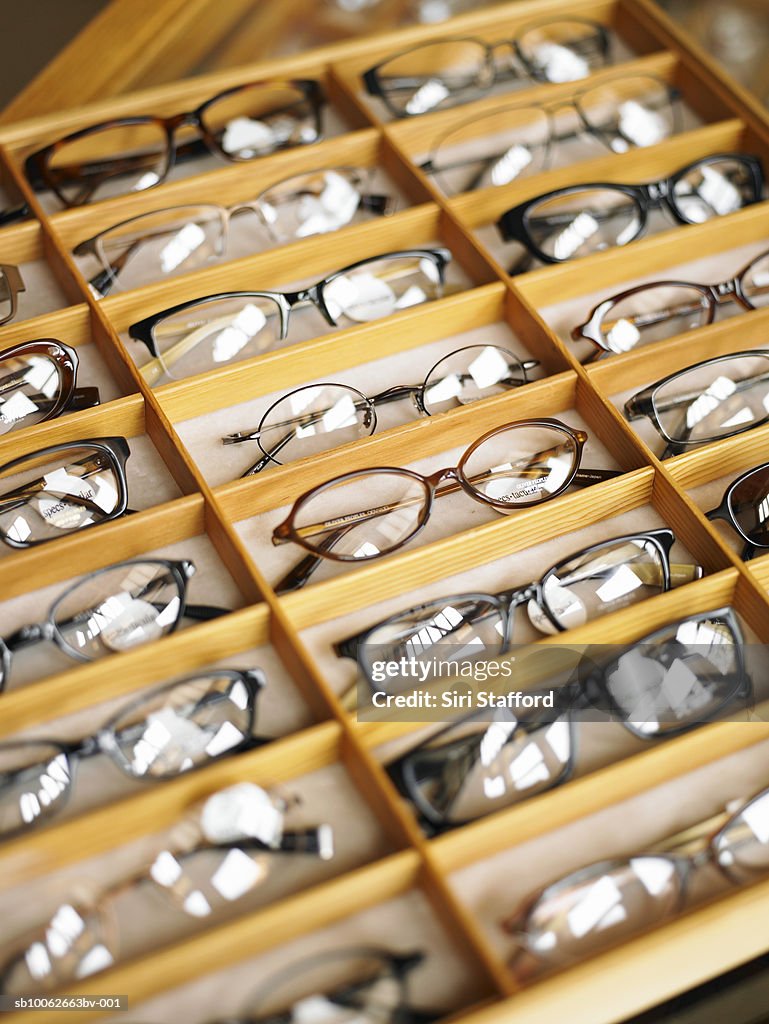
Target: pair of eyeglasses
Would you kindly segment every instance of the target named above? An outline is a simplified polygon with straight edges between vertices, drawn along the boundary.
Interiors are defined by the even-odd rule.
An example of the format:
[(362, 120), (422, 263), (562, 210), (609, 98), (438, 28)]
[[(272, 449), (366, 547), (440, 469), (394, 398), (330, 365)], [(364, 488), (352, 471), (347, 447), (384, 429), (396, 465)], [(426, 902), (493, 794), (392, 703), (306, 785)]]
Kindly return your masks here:
[(93, 387), (77, 388), (76, 383), (79, 358), (75, 349), (55, 339), (35, 339), (0, 351), (0, 436), (25, 427), (57, 417), (65, 412), (78, 411), (96, 406), (100, 401), (99, 390)]
[(329, 950), (287, 965), (270, 974), (246, 1000), (246, 1007), (233, 1017), (219, 1018), (209, 1024), (288, 1024), (303, 1017), (303, 1009), (320, 1006), (330, 1022), (354, 1019), (362, 1024), (430, 1024), (446, 1014), (417, 1008), (410, 1004), (409, 977), (426, 959), (421, 951), (393, 953), (379, 947), (361, 947)]
[(694, 446), (733, 436), (769, 421), (769, 354), (760, 350), (748, 350), (706, 360), (671, 374), (638, 392), (625, 403), (624, 411), (629, 422), (647, 417), (667, 444), (660, 458), (678, 454)]
[[(629, 75), (613, 78), (575, 93), (570, 99), (546, 104), (498, 107), (452, 128), (436, 142), (427, 161), (419, 165), (421, 170), (430, 175), (448, 196), (481, 188), (500, 186), (539, 173), (550, 165), (553, 150), (586, 134), (610, 151), (620, 153), (633, 148), (654, 145), (681, 129), (676, 102), (680, 94), (664, 80), (652, 75)], [(576, 127), (565, 131), (558, 124), (567, 109), (573, 110), (577, 118)]]
[(146, 345), (153, 359), (138, 368), (151, 387), (172, 379), (180, 379), (270, 351), (287, 337), (290, 313), (297, 307), (314, 307), (330, 327), (374, 321), (402, 310), (441, 297), (444, 291), (446, 269), (452, 255), (446, 248), (401, 250), (358, 261), (330, 274), (311, 286), (294, 292), (258, 291), (221, 293), (182, 303), (138, 321), (129, 327), (129, 337)]
[(677, 538), (668, 527), (654, 530), (615, 537), (579, 550), (547, 569), (537, 581), (494, 594), (477, 592), (453, 595), (413, 606), (333, 645), (336, 656), (354, 659), (371, 690), (395, 693), (403, 688), (397, 677), (380, 680), (375, 678), (374, 661), (399, 662), (402, 657), (424, 659), (426, 663), (497, 657), (513, 644), (516, 612), (525, 606), (530, 624), (540, 633), (552, 634), (576, 627), (703, 576), (701, 566), (670, 562), (670, 551)]
[(587, 77), (593, 70), (608, 63), (610, 41), (607, 29), (597, 22), (579, 18), (545, 20), (522, 26), (513, 38), (490, 43), (474, 38), (450, 37), (413, 47), (370, 68), (362, 75), (367, 94), (378, 97), (394, 117), (401, 118), (415, 116), (473, 101), (488, 92), (494, 85), (512, 82), (567, 82)]
[(719, 506), (705, 513), (710, 521), (724, 520), (735, 530), (745, 543), (741, 556), (744, 560), (750, 560), (757, 552), (769, 547), (769, 461), (744, 472), (727, 487)]
[[(698, 224), (736, 211), (761, 200), (764, 183), (762, 166), (758, 157), (739, 153), (721, 153), (697, 160), (666, 178), (640, 185), (603, 182), (561, 188), (530, 199), (508, 210), (497, 220), (497, 227), (505, 242), (517, 241), (527, 249), (530, 255), (548, 264), (563, 262), (628, 244), (645, 233), (650, 211), (660, 208), (667, 210), (678, 224)], [(523, 261), (518, 261), (509, 271), (514, 274)]]
[(174, 632), (183, 618), (205, 621), (227, 614), (229, 610), (214, 606), (188, 603), (186, 599), (189, 582), (196, 570), (193, 562), (150, 558), (124, 561), (93, 572), (67, 587), (53, 603), (43, 621), (22, 627), (11, 635), (0, 639), (0, 691), (4, 688), (10, 674), (12, 657), (17, 652), (44, 641), (51, 641), (68, 657), (81, 662), (92, 661), (109, 654), (130, 650)]
[(106, 757), (125, 777), (142, 782), (164, 781), (268, 741), (253, 735), (258, 696), (267, 679), (260, 670), (217, 669), (187, 677), (153, 690), (125, 704), (96, 731), (74, 743), (48, 736), (0, 743), (0, 838), (4, 839), (52, 821), (62, 813), (77, 790), (76, 779), (78, 768), (93, 764), (93, 771), (99, 770), (99, 757)]
[[(142, 901), (161, 896), (177, 914), (176, 926), (188, 930), (192, 922), (221, 917), (282, 868), (284, 858), (305, 855), (329, 861), (333, 856), (333, 832), (329, 824), (295, 830), (285, 827), (290, 804), (250, 782), (241, 782), (213, 794), (204, 802), (195, 822), (189, 822), (190, 836), (171, 841), (140, 872), (100, 893), (96, 899), (72, 899), (59, 905), (49, 920), (15, 943), (16, 949), (0, 969), (1, 991), (10, 994), (33, 994), (106, 970), (120, 959), (125, 933), (135, 941), (136, 932), (130, 925), (125, 931), (119, 905), (129, 905), (134, 922), (142, 919)], [(148, 928), (141, 935), (147, 952), (159, 944), (154, 929)]]
[(25, 173), (32, 187), (40, 191), (50, 189), (67, 208), (105, 198), (153, 188), (165, 179), (176, 162), (211, 153), (231, 162), (247, 161), (281, 149), (316, 142), (322, 137), (321, 112), (326, 100), (319, 82), (307, 79), (273, 79), (254, 82), (220, 92), (196, 108), (170, 116), (134, 116), (98, 123), (70, 134), (28, 156), (25, 162)]
[(712, 865), (725, 880), (737, 886), (754, 881), (769, 870), (769, 790), (763, 790), (733, 813), (717, 816), (685, 831), (650, 850), (627, 859), (597, 862), (571, 873), (539, 891), (502, 926), (516, 939), (520, 951), (526, 951), (551, 967), (565, 966), (626, 940), (683, 911), (694, 874)]
[(338, 229), (374, 216), (388, 216), (396, 209), (397, 201), (393, 196), (374, 192), (372, 185), (373, 169), (341, 166), (292, 176), (275, 183), (253, 199), (230, 207), (209, 203), (170, 207), (124, 220), (79, 243), (73, 250), (74, 255), (96, 259), (103, 269), (89, 280), (90, 286), (103, 297), (115, 289), (127, 290), (201, 268), (225, 259), (234, 218), (249, 212), (256, 214), (260, 224), (274, 244), (282, 244)]
[(671, 280), (656, 281), (634, 287), (603, 301), (593, 309), (587, 321), (571, 330), (573, 341), (588, 340), (600, 350), (612, 353), (621, 353), (713, 323), (719, 309), (732, 303), (748, 311), (763, 308), (769, 304), (769, 251), (765, 251), (753, 259), (732, 278), (715, 284), (704, 284)]
[(13, 547), (26, 548), (50, 541), (74, 531), (107, 522), (135, 511), (128, 508), (126, 465), (131, 450), (125, 437), (115, 436), (61, 444), (38, 450), (0, 466), (0, 540)]
[(294, 504), (288, 517), (273, 530), (272, 544), (296, 543), (311, 553), (275, 586), (278, 593), (303, 587), (323, 559), (345, 562), (369, 561), (399, 550), (425, 527), (435, 498), (462, 490), (472, 499), (503, 514), (540, 504), (562, 493), (571, 485), (585, 486), (621, 475), (617, 470), (580, 468), (587, 433), (571, 428), (557, 419), (543, 418), (511, 422), (486, 432), (464, 452), (457, 466), (444, 468), (427, 477), (403, 468), (376, 467), (337, 476), (303, 494)]
[(535, 360), (520, 361), (514, 354), (499, 346), (477, 345), (460, 349), (445, 356), (432, 367), (421, 385), (398, 385), (369, 397), (348, 385), (323, 383), (296, 389), (275, 402), (265, 413), (256, 429), (227, 435), (222, 439), (224, 444), (237, 444), (256, 440), (263, 456), (241, 475), (253, 475), (272, 465), (312, 456), (375, 433), (377, 426), (376, 407), (411, 398), (418, 413), (431, 416), (471, 403), (528, 383), (528, 373), (540, 364)]
[(0, 326), (12, 320), (16, 315), (18, 307), (18, 294), (26, 290), (20, 271), (16, 265), (0, 264)]

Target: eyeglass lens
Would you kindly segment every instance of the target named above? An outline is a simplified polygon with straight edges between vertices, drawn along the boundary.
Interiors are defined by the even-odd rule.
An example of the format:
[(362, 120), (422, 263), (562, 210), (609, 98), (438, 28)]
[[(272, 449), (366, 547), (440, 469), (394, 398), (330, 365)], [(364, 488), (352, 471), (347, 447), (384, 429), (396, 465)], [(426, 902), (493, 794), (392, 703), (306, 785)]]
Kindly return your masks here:
[(751, 544), (760, 547), (769, 546), (769, 468), (762, 467), (749, 474), (734, 487), (729, 498), (729, 508), (735, 521)]

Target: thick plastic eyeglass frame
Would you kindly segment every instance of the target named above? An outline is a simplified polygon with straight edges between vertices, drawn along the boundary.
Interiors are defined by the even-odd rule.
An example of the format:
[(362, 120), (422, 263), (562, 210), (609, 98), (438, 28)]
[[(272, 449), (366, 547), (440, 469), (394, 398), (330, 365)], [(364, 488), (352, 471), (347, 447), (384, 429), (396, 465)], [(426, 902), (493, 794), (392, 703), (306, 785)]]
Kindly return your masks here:
[(216, 293), (185, 302), (158, 312), (131, 325), (128, 330), (130, 337), (144, 344), (155, 359), (162, 363), (163, 358), (158, 349), (154, 336), (154, 331), (162, 321), (183, 311), (205, 303), (232, 298), (264, 298), (274, 301), (278, 309), (280, 341), (287, 337), (290, 314), (293, 308), (305, 304), (311, 304), (315, 306), (330, 326), (338, 326), (325, 301), (324, 291), (335, 279), (368, 264), (390, 259), (407, 258), (428, 259), (434, 263), (438, 277), (438, 286), (441, 291), (445, 283), (445, 270), (452, 257), (450, 250), (440, 247), (433, 249), (411, 249), (392, 251), (363, 259), (333, 272), (313, 285), (295, 292), (261, 291), (243, 291)]
[[(372, 396), (366, 396), (350, 385), (342, 385), (332, 382), (323, 382), (302, 387), (287, 393), (270, 406), (264, 414), (256, 430), (230, 434), (222, 439), (224, 444), (235, 444), (255, 439), (264, 456), (240, 475), (244, 477), (256, 474), (271, 464), (282, 465), (276, 457), (281, 448), (293, 438), (295, 434), (290, 434), (276, 444), (270, 452), (263, 447), (260, 436), (264, 432), (265, 422), (273, 409), (292, 396), (307, 390), (328, 387), (343, 387), (356, 396), (355, 407), (366, 409), (370, 427), (369, 435), (375, 434), (377, 428), (376, 405), (397, 402), (408, 398), (412, 399), (419, 414), (428, 416), (432, 415), (425, 406), (424, 394), (427, 383), (436, 367), (446, 360), (461, 353), (475, 349), (495, 349), (503, 353), (510, 360), (520, 364), (521, 380), (509, 379), (503, 382), (512, 388), (528, 384), (527, 372), (540, 365), (538, 360), (519, 360), (515, 354), (500, 346), (490, 345), (474, 345), (455, 350), (442, 357), (428, 371), (423, 382), (418, 385), (396, 385)], [(320, 421), (322, 413), (316, 412), (295, 417), (279, 425), (309, 426)]]
[[(168, 772), (143, 776), (135, 774), (117, 750), (114, 729), (117, 722), (152, 699), (199, 680), (216, 677), (242, 683), (247, 692), (249, 717), (248, 728), (250, 735), (240, 743), (218, 754), (210, 755), (210, 762), (234, 755), (268, 743), (268, 739), (253, 735), (259, 693), (266, 684), (266, 677), (260, 669), (239, 670), (229, 669), (215, 669), (210, 671), (187, 676), (149, 691), (142, 696), (136, 697), (116, 712), (96, 731), (77, 742), (67, 742), (56, 737), (43, 736), (32, 739), (0, 742), (0, 756), (17, 750), (21, 752), (41, 746), (53, 748), (66, 758), (69, 781), (64, 798), (60, 797), (57, 815), (69, 800), (75, 787), (75, 768), (81, 760), (100, 755), (107, 756), (117, 768), (130, 778), (142, 783), (153, 783), (178, 777), (181, 772)], [(0, 841), (30, 831), (42, 823), (38, 818), (17, 829), (0, 832)], [(8, 773), (0, 770), (0, 800)]]
[(769, 548), (769, 543), (762, 544), (749, 537), (740, 525), (734, 510), (733, 496), (735, 489), (754, 474), (767, 473), (767, 482), (769, 486), (769, 461), (746, 471), (734, 480), (725, 491), (721, 503), (715, 508), (704, 513), (709, 521), (721, 520), (728, 523), (738, 534), (746, 542), (740, 557), (746, 561), (754, 557), (758, 550)]
[[(95, 455), (106, 460), (108, 468), (114, 473), (118, 487), (117, 502), (112, 512), (106, 512), (87, 498), (68, 493), (64, 499), (69, 504), (89, 508), (100, 515), (100, 521), (63, 532), (64, 536), (106, 523), (127, 514), (134, 514), (135, 510), (128, 508), (126, 465), (130, 450), (127, 440), (119, 435), (63, 443), (35, 451), (0, 466), (0, 475), (13, 470), (16, 466), (28, 464), (33, 460), (37, 460), (79, 449), (92, 449)], [(14, 497), (21, 506), (41, 488), (37, 487), (30, 490), (30, 484), (26, 484), (7, 492), (2, 490), (2, 481), (0, 478), (0, 513), (12, 510)], [(28, 548), (50, 543), (57, 538), (50, 538), (39, 540), (16, 540), (0, 529), (0, 540), (12, 548)], [(10, 508), (5, 507), (11, 500)]]
[[(230, 88), (215, 95), (193, 110), (166, 117), (149, 115), (120, 118), (98, 123), (72, 133), (34, 152), (25, 159), (24, 168), (27, 179), (36, 191), (51, 190), (66, 207), (85, 205), (89, 198), (76, 203), (64, 196), (57, 186), (56, 175), (50, 168), (50, 160), (65, 146), (107, 129), (155, 124), (164, 132), (166, 139), (165, 161), (156, 181), (147, 188), (155, 187), (163, 182), (177, 161), (196, 157), (208, 151), (230, 162), (247, 162), (224, 150), (205, 124), (205, 112), (215, 103), (239, 93), (261, 88), (292, 88), (303, 94), (300, 102), (308, 102), (314, 119), (318, 138), (322, 137), (321, 112), (326, 102), (322, 87), (318, 81), (311, 79), (265, 79)], [(97, 164), (108, 177), (119, 176), (121, 166), (126, 174), (137, 166), (131, 157), (124, 157), (112, 162), (120, 166), (111, 170), (109, 161)], [(175, 139), (176, 131), (193, 126), (200, 134), (200, 139), (177, 146)], [(271, 152), (290, 147), (294, 144), (277, 144)], [(87, 182), (87, 166), (80, 165), (80, 173)]]
[[(608, 63), (611, 36), (605, 26), (590, 19), (575, 17), (564, 18), (551, 18), (523, 25), (517, 32), (515, 37), (490, 43), (476, 37), (442, 37), (428, 43), (418, 45), (392, 55), (364, 72), (362, 78), (367, 93), (380, 99), (392, 115), (397, 118), (420, 116), (407, 113), (391, 102), (388, 95), (390, 88), (382, 78), (382, 71), (392, 62), (436, 44), (473, 43), (482, 47), (484, 51), (483, 73), (485, 81), (472, 88), (476, 95), (436, 109), (445, 109), (471, 102), (487, 93), (496, 82), (507, 80), (515, 80), (527, 77), (537, 83), (546, 83), (551, 80), (523, 54), (519, 41), (526, 33), (552, 25), (567, 23), (579, 23), (590, 27), (594, 32), (594, 38), (597, 42), (602, 64)], [(503, 47), (510, 49), (520, 65), (520, 71), (511, 63), (503, 69), (496, 67), (493, 53)]]
[(21, 273), (17, 266), (8, 264), (0, 264), (0, 284), (5, 284), (8, 294), (8, 300), (10, 305), (8, 313), (0, 318), (0, 326), (13, 320), (16, 315), (18, 308), (18, 294), (27, 290), (23, 281)]
[(704, 165), (729, 160), (740, 163), (748, 171), (752, 195), (740, 208), (759, 202), (764, 185), (764, 176), (761, 161), (757, 156), (741, 153), (717, 153), (694, 161), (668, 177), (639, 185), (610, 182), (590, 182), (554, 190), (534, 197), (506, 211), (495, 223), (504, 242), (518, 241), (533, 256), (548, 265), (567, 262), (575, 257), (561, 259), (544, 252), (537, 246), (529, 231), (530, 216), (533, 208), (546, 201), (594, 190), (612, 191), (626, 196), (634, 202), (638, 218), (638, 229), (621, 244), (626, 245), (643, 235), (646, 230), (649, 213), (654, 209), (662, 208), (667, 210), (679, 225), (694, 224), (677, 204), (675, 190), (679, 181), (691, 172)]
[[(156, 226), (146, 237), (135, 240), (118, 259), (115, 265), (110, 265), (103, 253), (102, 240), (112, 232), (166, 214), (180, 218), (184, 216), (186, 211), (206, 209), (218, 215), (222, 232), (222, 258), (226, 249), (230, 224), (233, 217), (245, 212), (251, 212), (257, 215), (263, 227), (270, 231), (270, 225), (261, 208), (265, 195), (274, 189), (311, 175), (333, 172), (359, 175), (361, 179), (369, 172), (369, 168), (346, 166), (321, 168), (289, 176), (273, 183), (253, 199), (226, 206), (209, 202), (166, 207), (130, 218), (116, 223), (76, 245), (71, 252), (78, 257), (92, 256), (99, 261), (104, 269), (87, 282), (104, 297), (112, 290), (126, 261), (133, 255), (135, 248), (148, 238), (153, 238), (163, 233), (161, 226)], [(361, 207), (375, 215), (388, 216), (394, 212), (398, 202), (393, 196), (361, 191)], [(298, 191), (291, 196), (302, 195)]]
[[(693, 446), (704, 444), (734, 436), (761, 425), (769, 421), (769, 413), (758, 420), (724, 433), (719, 433), (717, 438), (700, 438), (696, 440), (685, 440), (672, 438), (666, 431), (659, 418), (656, 400), (656, 391), (677, 378), (707, 366), (744, 357), (765, 359), (769, 368), (769, 353), (764, 350), (745, 350), (708, 359), (684, 368), (669, 375), (641, 390), (627, 400), (624, 406), (624, 413), (629, 422), (647, 417), (668, 446), (658, 458), (664, 459), (684, 451)], [(698, 391), (689, 395), (677, 396), (664, 405), (664, 409), (678, 406), (696, 400), (702, 392)], [(738, 382), (738, 390), (764, 380), (769, 384), (769, 373)]]
[(196, 571), (194, 563), (188, 560), (178, 561), (156, 558), (137, 558), (109, 565), (85, 576), (66, 588), (52, 604), (46, 617), (40, 622), (24, 626), (5, 638), (0, 637), (0, 692), (2, 692), (10, 672), (13, 654), (17, 651), (43, 641), (53, 642), (65, 655), (80, 663), (94, 660), (69, 645), (59, 632), (56, 622), (57, 611), (62, 602), (74, 591), (87, 582), (97, 579), (106, 573), (136, 565), (148, 565), (165, 569), (178, 591), (179, 603), (176, 619), (163, 636), (174, 633), (183, 617), (200, 621), (207, 621), (228, 614), (231, 610), (209, 605), (187, 604), (186, 597), (189, 581)]
[(28, 356), (38, 356), (49, 359), (56, 365), (59, 377), (59, 387), (54, 399), (45, 399), (37, 403), (39, 408), (48, 407), (38, 422), (43, 422), (57, 417), (64, 412), (88, 409), (100, 404), (99, 388), (91, 387), (76, 388), (76, 383), (79, 360), (78, 354), (74, 348), (55, 339), (44, 338), (21, 343), (4, 350), (0, 351), (0, 397), (24, 385), (24, 380), (14, 375), (3, 376), (3, 363), (12, 359), (22, 359)]
[[(618, 76), (604, 80), (588, 88), (583, 88), (567, 99), (538, 104), (505, 105), (486, 112), (483, 116), (470, 119), (454, 127), (435, 143), (428, 159), (418, 166), (420, 170), (432, 176), (436, 176), (448, 170), (479, 162), (473, 157), (440, 166), (438, 162), (441, 146), (453, 137), (464, 127), (508, 113), (543, 112), (548, 118), (548, 137), (544, 147), (543, 170), (548, 168), (554, 145), (578, 137), (578, 131), (560, 135), (556, 129), (555, 114), (564, 109), (574, 109), (585, 132), (613, 152), (611, 145), (607, 140), (609, 133), (601, 124), (593, 125), (582, 107), (582, 100), (591, 93), (600, 91), (615, 83), (642, 80), (654, 83), (666, 91), (674, 121), (673, 134), (679, 132), (681, 123), (680, 110), (676, 103), (681, 97), (680, 91), (656, 75), (639, 74)], [(484, 165), (479, 174), (485, 173), (486, 169), (497, 161), (499, 156), (484, 158)], [(620, 131), (617, 135), (635, 149), (637, 144)], [(463, 192), (471, 191), (477, 187), (474, 180)]]
[[(455, 467), (446, 467), (427, 477), (409, 469), (394, 467), (375, 467), (354, 471), (331, 479), (306, 492), (296, 500), (287, 518), (275, 527), (272, 536), (273, 546), (293, 542), (311, 553), (276, 584), (275, 589), (280, 593), (297, 589), (304, 585), (323, 559), (356, 563), (393, 554), (417, 536), (427, 523), (435, 498), (462, 490), (471, 498), (504, 514), (537, 505), (556, 497), (574, 483), (583, 487), (621, 475), (619, 470), (580, 468), (583, 449), (589, 436), (583, 431), (574, 429), (554, 418), (535, 418), (506, 423), (485, 433), (468, 447)], [(421, 485), (424, 493), (423, 507), (417, 524), (410, 534), (388, 551), (361, 558), (335, 554), (331, 546), (351, 528), (370, 516), (363, 510), (359, 516), (345, 516), (345, 524), (328, 536), (318, 548), (309, 544), (295, 526), (295, 519), (303, 504), (328, 488), (360, 478), (382, 473), (402, 475)], [(544, 498), (518, 503), (512, 508), (477, 492), (464, 474), (464, 466), (477, 448), (493, 436), (514, 428), (539, 428), (561, 432), (574, 446), (574, 457), (571, 469), (558, 488)]]
[[(757, 308), (744, 293), (744, 280), (754, 266), (769, 257), (769, 249), (755, 257), (732, 278), (713, 284), (706, 284), (676, 280), (659, 280), (640, 285), (616, 294), (597, 305), (591, 312), (587, 321), (571, 330), (571, 338), (575, 341), (588, 340), (602, 351), (614, 354), (616, 350), (608, 346), (602, 336), (602, 322), (615, 306), (635, 295), (659, 288), (686, 288), (696, 290), (702, 295), (707, 316), (706, 326), (714, 321), (718, 306), (734, 302), (749, 312)], [(696, 311), (696, 306), (679, 309), (642, 312), (639, 317), (642, 326), (648, 326), (665, 320), (667, 314), (671, 312), (679, 315)]]

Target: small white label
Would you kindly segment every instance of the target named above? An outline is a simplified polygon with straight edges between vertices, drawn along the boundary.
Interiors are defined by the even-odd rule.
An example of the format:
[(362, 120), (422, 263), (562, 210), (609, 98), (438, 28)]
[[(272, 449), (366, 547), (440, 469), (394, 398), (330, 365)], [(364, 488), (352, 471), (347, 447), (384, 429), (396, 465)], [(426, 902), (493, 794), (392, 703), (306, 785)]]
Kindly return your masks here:
[(261, 121), (243, 116), (235, 118), (227, 124), (221, 144), (224, 151), (228, 153), (239, 153), (244, 155), (274, 147), (276, 141), (275, 134), (272, 129)]
[[(119, 597), (127, 602), (120, 612), (101, 626), (99, 637), (104, 645), (114, 651), (121, 651), (157, 639), (163, 635), (163, 630), (159, 622), (160, 612), (151, 603), (123, 594)], [(111, 606), (106, 612), (112, 613)], [(104, 605), (101, 611), (105, 611)]]
[(536, 47), (534, 52), (536, 61), (541, 67), (548, 80), (553, 83), (561, 83), (586, 78), (591, 70), (588, 62), (570, 49), (551, 41), (544, 41)]
[(439, 105), (449, 94), (447, 87), (438, 78), (431, 78), (426, 81), (412, 96), (407, 103), (405, 109), (408, 114), (413, 115), (423, 114)]
[(244, 782), (226, 788), (212, 795), (203, 806), (200, 819), (201, 827), (206, 838), (214, 843), (227, 843), (241, 840), (245, 837), (255, 837), (269, 847), (278, 847), (283, 830), (283, 815), (265, 790), (253, 783)]
[[(584, 603), (572, 590), (554, 584), (546, 587), (547, 603), (562, 626), (569, 629), (584, 625), (587, 621), (587, 611)], [(532, 625), (541, 632), (554, 636), (558, 631), (548, 619), (540, 605), (533, 599), (528, 602), (527, 611)]]
[(355, 322), (367, 322), (391, 314), (396, 309), (396, 298), (394, 292), (386, 282), (368, 272), (358, 272), (349, 276), (342, 275), (334, 279), (324, 290), (324, 298), (335, 319), (342, 313)]

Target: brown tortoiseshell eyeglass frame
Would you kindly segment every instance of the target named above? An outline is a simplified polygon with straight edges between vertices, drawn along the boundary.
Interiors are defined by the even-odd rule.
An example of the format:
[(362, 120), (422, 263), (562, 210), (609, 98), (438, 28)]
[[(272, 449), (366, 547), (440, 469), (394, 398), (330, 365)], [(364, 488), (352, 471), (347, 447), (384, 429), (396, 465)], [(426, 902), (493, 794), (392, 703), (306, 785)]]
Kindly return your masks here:
[[(24, 168), (28, 181), (36, 191), (51, 190), (66, 207), (83, 205), (89, 202), (92, 192), (77, 200), (63, 193), (61, 186), (82, 180), (84, 186), (88, 185), (89, 165), (80, 163), (59, 170), (51, 168), (51, 161), (63, 147), (108, 129), (154, 125), (165, 134), (166, 149), (164, 154), (151, 154), (152, 168), (158, 179), (141, 190), (154, 187), (163, 182), (175, 164), (210, 152), (232, 162), (243, 162), (268, 154), (261, 152), (250, 157), (240, 157), (226, 151), (206, 124), (206, 114), (213, 105), (238, 94), (261, 89), (295, 89), (298, 98), (290, 107), (306, 104), (315, 122), (316, 140), (322, 137), (322, 111), (326, 101), (321, 84), (314, 79), (266, 79), (228, 89), (215, 95), (193, 110), (165, 117), (151, 115), (120, 118), (99, 123), (72, 133), (32, 153), (25, 161)], [(148, 162), (147, 154), (99, 160), (95, 169), (108, 178), (135, 172)], [(175, 135), (183, 127), (196, 129), (201, 137), (177, 145)], [(269, 152), (291, 147), (297, 143), (279, 141)]]
[[(14, 371), (8, 373), (3, 364), (13, 361), (37, 357), (50, 360), (55, 366), (58, 376), (58, 387), (53, 396), (41, 396), (35, 399), (37, 411), (43, 414), (34, 422), (41, 422), (55, 418), (65, 411), (81, 411), (101, 404), (97, 387), (76, 387), (79, 358), (75, 349), (60, 341), (50, 338), (43, 338), (21, 343), (0, 351), (0, 398), (13, 392), (24, 384), (24, 378)], [(24, 426), (23, 421), (17, 421), (19, 426)], [(0, 419), (3, 410), (0, 406)]]
[(18, 294), (26, 290), (21, 274), (17, 266), (4, 264), (0, 264), (0, 311), (1, 311), (5, 302), (9, 302), (9, 311), (4, 315), (0, 312), (0, 325), (7, 323), (15, 317), (18, 307)]
[[(272, 544), (296, 543), (310, 553), (275, 585), (275, 590), (280, 593), (298, 589), (306, 583), (323, 559), (345, 562), (358, 562), (394, 553), (408, 543), (424, 528), (430, 515), (435, 498), (463, 490), (473, 499), (504, 513), (512, 512), (539, 504), (559, 495), (571, 485), (586, 486), (618, 476), (621, 471), (606, 469), (581, 469), (580, 465), (587, 434), (556, 419), (544, 417), (509, 422), (486, 432), (468, 447), (455, 467), (448, 467), (426, 476), (409, 469), (394, 467), (376, 467), (354, 471), (335, 477), (302, 494), (295, 502), (287, 518), (273, 530)], [(307, 529), (296, 526), (296, 518), (305, 503), (314, 499), (324, 490), (378, 474), (398, 474), (419, 484), (424, 491), (423, 506), (417, 521), (409, 534), (385, 551), (363, 558), (333, 552), (333, 545), (352, 528), (367, 518), (373, 518), (393, 510), (395, 506), (363, 511), (359, 514), (342, 516), (339, 520), (316, 524), (320, 527), (340, 525), (314, 544), (305, 536)], [(518, 502), (513, 505), (491, 498), (477, 490), (474, 485), (480, 478), (466, 475), (465, 468), (470, 458), (481, 445), (496, 435), (517, 428), (543, 428), (561, 434), (573, 444), (574, 452), (571, 468), (558, 487), (544, 497)], [(531, 456), (546, 454), (540, 451)]]

